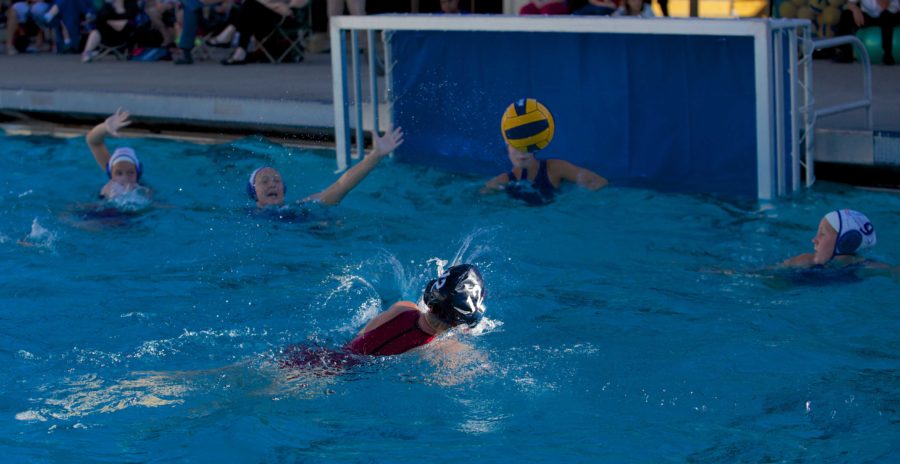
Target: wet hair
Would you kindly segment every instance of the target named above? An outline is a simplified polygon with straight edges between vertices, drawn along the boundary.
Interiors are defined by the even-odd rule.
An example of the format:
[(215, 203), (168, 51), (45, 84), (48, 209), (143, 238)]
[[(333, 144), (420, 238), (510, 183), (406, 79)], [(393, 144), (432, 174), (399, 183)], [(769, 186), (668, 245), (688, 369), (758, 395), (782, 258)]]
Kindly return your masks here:
[(427, 283), (423, 295), (423, 301), (438, 319), (451, 326), (459, 325), (464, 323), (471, 327), (475, 327), (482, 319), (485, 309), (483, 303), (485, 291), (482, 275), (474, 265), (462, 264), (450, 268), (439, 277)]

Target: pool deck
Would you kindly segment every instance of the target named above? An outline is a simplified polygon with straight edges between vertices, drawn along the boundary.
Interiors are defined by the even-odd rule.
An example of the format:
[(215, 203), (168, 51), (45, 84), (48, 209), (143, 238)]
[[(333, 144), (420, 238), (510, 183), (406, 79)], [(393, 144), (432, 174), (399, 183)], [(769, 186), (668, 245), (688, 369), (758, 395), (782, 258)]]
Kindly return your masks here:
[[(111, 59), (83, 65), (77, 55), (60, 56), (47, 54), (0, 56), (0, 112), (10, 115), (38, 119), (81, 119), (86, 122), (95, 121), (121, 107), (129, 109), (137, 120), (170, 125), (251, 132), (312, 133), (329, 134), (333, 131), (332, 79), (330, 54), (308, 54), (304, 62), (297, 64), (254, 64), (225, 67), (217, 62), (227, 51), (214, 49), (213, 59), (186, 66), (176, 66), (169, 62), (138, 63)], [(814, 92), (818, 107), (860, 98), (862, 94), (862, 67), (858, 64), (838, 64), (816, 59), (814, 63)], [(900, 66), (873, 65), (874, 130), (900, 132)], [(861, 109), (852, 112), (820, 118), (818, 129), (865, 130), (865, 116)]]

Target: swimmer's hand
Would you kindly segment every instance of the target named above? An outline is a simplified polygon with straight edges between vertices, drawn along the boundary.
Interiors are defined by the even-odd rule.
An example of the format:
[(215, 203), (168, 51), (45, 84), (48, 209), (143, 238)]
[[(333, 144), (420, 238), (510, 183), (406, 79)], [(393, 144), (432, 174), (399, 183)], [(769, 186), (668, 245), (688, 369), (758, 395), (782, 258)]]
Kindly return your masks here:
[(118, 137), (119, 136), (118, 131), (122, 128), (132, 124), (128, 119), (130, 116), (129, 112), (119, 108), (114, 114), (108, 117), (105, 121), (106, 130), (110, 135)]
[(384, 136), (379, 137), (376, 131), (372, 131), (373, 148), (371, 152), (368, 156), (372, 156), (378, 158), (384, 157), (398, 147), (404, 142), (402, 128), (399, 127), (392, 130), (389, 129)]
[(430, 363), (436, 369), (429, 381), (442, 386), (453, 386), (469, 381), (482, 374), (494, 370), (488, 358), (482, 353), (476, 350), (471, 346), (452, 339), (443, 339), (432, 343), (430, 347), (421, 351), (424, 360)]

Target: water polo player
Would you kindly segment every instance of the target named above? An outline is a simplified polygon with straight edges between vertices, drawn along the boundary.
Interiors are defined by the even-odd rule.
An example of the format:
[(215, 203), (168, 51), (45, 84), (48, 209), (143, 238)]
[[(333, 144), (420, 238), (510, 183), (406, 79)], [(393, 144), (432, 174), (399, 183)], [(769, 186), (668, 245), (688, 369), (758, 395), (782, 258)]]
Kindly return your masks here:
[(534, 99), (524, 98), (516, 101), (507, 108), (501, 119), (501, 131), (507, 146), (509, 159), (512, 165), (512, 169), (489, 180), (481, 190), (481, 194), (504, 190), (512, 197), (523, 200), (530, 204), (545, 204), (552, 200), (564, 179), (589, 190), (597, 190), (607, 185), (608, 181), (601, 176), (587, 169), (578, 167), (568, 161), (557, 159), (536, 159), (536, 153), (547, 146), (553, 138), (554, 124), (552, 115), (546, 107)]
[[(308, 196), (299, 202), (303, 203), (312, 201), (328, 205), (336, 205), (370, 173), (379, 162), (383, 158), (403, 143), (403, 133), (400, 127), (387, 132), (384, 136), (379, 137), (376, 132), (372, 133), (373, 146), (371, 151), (359, 162), (345, 172), (337, 181), (321, 192)], [(258, 208), (284, 205), (286, 189), (280, 174), (274, 167), (264, 166), (254, 170), (249, 177), (247, 185), (247, 191), (250, 198), (255, 201)]]
[(90, 130), (86, 136), (86, 141), (98, 165), (106, 172), (108, 180), (100, 192), (100, 196), (105, 199), (112, 199), (124, 194), (135, 191), (141, 191), (145, 196), (149, 194), (149, 189), (138, 184), (142, 174), (142, 165), (135, 151), (128, 147), (119, 147), (111, 155), (104, 141), (108, 135), (118, 137), (118, 130), (131, 124), (129, 112), (120, 109), (110, 116), (102, 123)]
[[(474, 265), (462, 264), (451, 267), (435, 279), (426, 284), (423, 294), (424, 311), (411, 301), (399, 301), (387, 310), (377, 315), (340, 351), (330, 351), (324, 348), (293, 345), (287, 348), (280, 363), (282, 368), (295, 369), (313, 369), (317, 370), (348, 367), (358, 363), (361, 355), (379, 356), (398, 355), (432, 342), (440, 335), (457, 326), (464, 324), (471, 328), (476, 326), (482, 319), (485, 309), (484, 304), (485, 290), (482, 275)], [(443, 349), (450, 352), (459, 352), (466, 345), (449, 340), (444, 340)]]
[(874, 227), (867, 217), (858, 211), (847, 209), (831, 211), (821, 219), (816, 234), (813, 238), (814, 252), (800, 255), (784, 261), (782, 265), (788, 267), (810, 267), (830, 265), (843, 266), (858, 264), (867, 264), (868, 260), (856, 254), (860, 250), (874, 246), (876, 242), (876, 235)]

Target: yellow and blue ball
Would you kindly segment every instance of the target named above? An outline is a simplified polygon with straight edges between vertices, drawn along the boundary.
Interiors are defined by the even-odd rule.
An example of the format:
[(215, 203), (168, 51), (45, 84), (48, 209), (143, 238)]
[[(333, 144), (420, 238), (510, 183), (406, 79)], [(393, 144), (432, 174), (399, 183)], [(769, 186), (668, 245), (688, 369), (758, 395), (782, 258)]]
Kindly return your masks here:
[(522, 98), (511, 104), (504, 113), (501, 120), (501, 131), (506, 142), (512, 147), (524, 152), (535, 152), (548, 146), (554, 134), (554, 123), (552, 115), (546, 107), (533, 98)]

